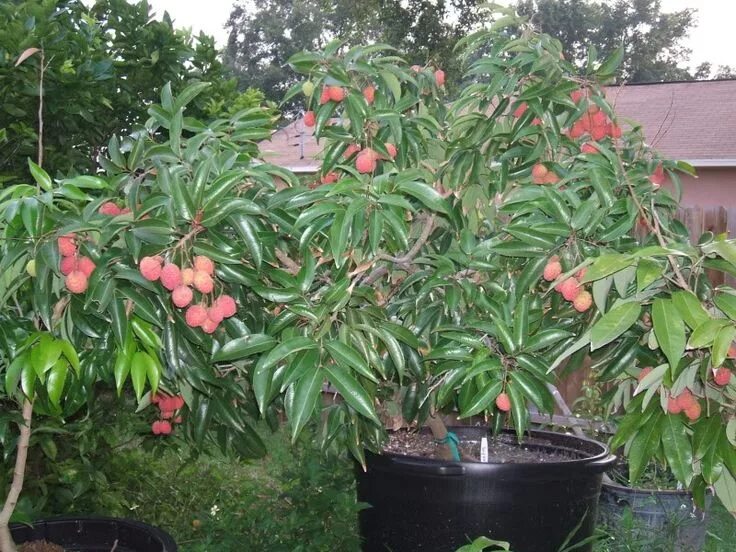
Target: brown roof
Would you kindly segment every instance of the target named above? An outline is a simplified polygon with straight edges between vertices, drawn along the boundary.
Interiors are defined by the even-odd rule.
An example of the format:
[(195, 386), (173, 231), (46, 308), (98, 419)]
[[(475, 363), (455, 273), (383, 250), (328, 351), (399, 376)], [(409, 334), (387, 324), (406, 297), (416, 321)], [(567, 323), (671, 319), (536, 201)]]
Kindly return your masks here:
[(697, 166), (736, 166), (736, 80), (716, 80), (628, 85), (624, 87), (609, 87), (606, 95), (620, 117), (641, 123), (648, 143), (669, 158), (686, 160)]
[[(627, 85), (623, 87), (608, 87), (607, 94), (609, 101), (614, 104), (620, 118), (641, 123), (647, 142), (669, 158), (686, 160), (697, 167), (710, 166), (736, 166), (736, 80), (718, 80)], [(288, 168), (297, 173), (312, 173), (318, 170), (320, 163), (318, 158), (321, 148), (313, 136), (313, 128), (307, 128), (300, 119), (274, 133), (270, 141), (261, 142), (264, 160)]]

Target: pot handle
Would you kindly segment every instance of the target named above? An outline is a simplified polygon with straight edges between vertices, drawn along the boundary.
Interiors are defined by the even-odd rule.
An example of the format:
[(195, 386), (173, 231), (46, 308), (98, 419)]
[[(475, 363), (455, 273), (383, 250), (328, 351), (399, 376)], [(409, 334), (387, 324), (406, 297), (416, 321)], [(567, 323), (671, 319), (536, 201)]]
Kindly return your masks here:
[(404, 470), (420, 474), (444, 476), (457, 476), (465, 474), (465, 468), (459, 464), (450, 464), (440, 463), (433, 461), (427, 461), (415, 460), (410, 458), (393, 456), (391, 459), (392, 463)]
[(617, 457), (613, 454), (608, 454), (608, 456), (591, 462), (585, 465), (589, 468), (595, 473), (600, 472), (605, 472), (615, 461)]

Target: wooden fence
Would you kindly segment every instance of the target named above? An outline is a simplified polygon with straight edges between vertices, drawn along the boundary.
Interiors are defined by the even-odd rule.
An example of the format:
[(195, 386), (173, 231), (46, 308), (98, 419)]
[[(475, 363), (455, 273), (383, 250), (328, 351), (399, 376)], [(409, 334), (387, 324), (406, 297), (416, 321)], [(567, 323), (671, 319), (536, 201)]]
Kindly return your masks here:
[[(736, 238), (736, 207), (726, 206), (704, 208), (697, 206), (678, 210), (677, 217), (688, 229), (692, 243), (696, 243), (702, 234), (709, 231), (716, 235), (725, 233), (730, 238)], [(716, 271), (709, 271), (709, 276), (714, 285), (726, 284), (736, 288), (736, 278)]]

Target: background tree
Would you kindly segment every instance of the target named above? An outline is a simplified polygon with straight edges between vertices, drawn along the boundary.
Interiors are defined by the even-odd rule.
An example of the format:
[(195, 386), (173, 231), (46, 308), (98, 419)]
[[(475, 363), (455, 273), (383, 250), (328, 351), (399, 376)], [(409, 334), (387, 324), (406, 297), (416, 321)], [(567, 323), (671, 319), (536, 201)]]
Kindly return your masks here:
[(565, 56), (581, 67), (586, 61), (589, 47), (595, 46), (601, 58), (609, 56), (620, 44), (624, 46), (624, 60), (617, 74), (617, 80), (636, 82), (666, 81), (692, 78), (690, 73), (679, 65), (688, 60), (690, 51), (683, 45), (683, 41), (695, 24), (695, 8), (668, 13), (662, 13), (660, 0), (618, 0), (614, 2), (599, 2), (587, 0), (519, 0), (516, 7), (520, 14), (530, 16), (533, 23), (543, 32), (551, 33), (562, 42)]
[[(450, 90), (459, 82), (461, 70), (453, 49), (455, 44), (480, 19), (479, 0), (440, 0), (436, 2), (425, 0), (367, 0), (363, 2), (340, 0), (329, 2), (322, 0), (269, 0), (256, 4), (240, 1), (235, 6), (226, 25), (230, 32), (226, 54), (226, 62), (238, 76), (241, 86), (262, 89), (269, 100), (280, 101), (297, 78), (286, 62), (293, 55), (302, 51), (322, 48), (332, 39), (338, 37), (346, 41), (348, 45), (382, 42), (408, 52), (407, 60), (412, 64), (440, 63), (447, 74), (447, 83)], [(287, 110), (295, 111), (298, 107), (289, 103)]]
[(29, 47), (42, 48), (44, 62), (43, 107), (45, 126), (43, 139), (45, 168), (51, 175), (70, 175), (97, 165), (95, 159), (111, 134), (125, 134), (148, 117), (146, 110), (157, 99), (163, 85), (171, 81), (174, 93), (192, 82), (207, 81), (214, 84), (188, 110), (187, 115), (206, 118), (218, 115), (218, 110), (247, 107), (260, 104), (264, 98), (253, 90), (241, 96), (234, 80), (220, 61), (212, 38), (202, 34), (194, 38), (187, 32), (175, 29), (167, 13), (160, 22), (154, 19), (146, 1), (131, 4), (123, 0), (100, 0), (88, 9), (80, 0), (16, 0), (0, 4), (0, 95), (4, 98), (0, 113), (0, 129), (4, 129), (5, 140), (0, 155), (0, 181), (11, 180), (27, 172), (26, 158), (35, 156), (38, 139), (38, 111), (40, 54), (34, 55), (18, 66), (19, 55)]

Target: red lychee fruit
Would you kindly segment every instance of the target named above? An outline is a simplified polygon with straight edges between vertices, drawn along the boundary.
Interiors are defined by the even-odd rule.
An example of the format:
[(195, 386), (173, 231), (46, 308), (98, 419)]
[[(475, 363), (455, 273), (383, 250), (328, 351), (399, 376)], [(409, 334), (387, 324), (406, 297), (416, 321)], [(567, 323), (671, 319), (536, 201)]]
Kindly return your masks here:
[(202, 330), (207, 334), (211, 334), (215, 332), (218, 326), (218, 323), (208, 318), (205, 321), (201, 326)]
[(591, 137), (595, 140), (600, 140), (604, 138), (607, 134), (607, 130), (605, 126), (597, 126), (597, 125), (592, 127), (591, 132)]
[(574, 301), (581, 292), (582, 290), (581, 286), (576, 278), (572, 277), (562, 282), (561, 285), (560, 291), (564, 298), (568, 301)]
[(307, 127), (311, 127), (315, 126), (316, 120), (315, 114), (314, 112), (310, 110), (305, 113), (303, 119), (304, 125)]
[(69, 256), (67, 257), (62, 257), (60, 261), (60, 272), (65, 276), (71, 273), (72, 271), (77, 270), (78, 264), (77, 258), (74, 256)]
[(535, 183), (542, 183), (549, 171), (546, 166), (541, 163), (536, 163), (532, 168), (531, 175), (532, 173), (532, 178)]
[(573, 124), (569, 132), (569, 138), (575, 139), (579, 138), (585, 133), (585, 129), (583, 124), (581, 121), (577, 121), (577, 122)]
[(686, 409), (697, 402), (695, 398), (691, 393), (690, 389), (686, 388), (675, 398), (677, 403), (682, 410)]
[(422, 71), (422, 67), (419, 65), (412, 65), (410, 68), (413, 72), (418, 73)]
[(65, 284), (67, 288), (71, 293), (78, 294), (82, 293), (86, 291), (88, 286), (88, 279), (86, 275), (82, 272), (78, 270), (74, 270), (67, 275), (65, 279)]
[(437, 70), (436, 70), (434, 74), (435, 80), (437, 86), (440, 87), (444, 86), (445, 82), (445, 73), (443, 70), (439, 69)]
[(560, 180), (558, 175), (554, 172), (553, 171), (549, 171), (545, 176), (543, 180), (538, 184), (556, 184)]
[(237, 306), (235, 300), (231, 296), (227, 295), (222, 295), (216, 299), (215, 303), (222, 312), (224, 317), (228, 318), (236, 314), (237, 310)]
[(139, 264), (139, 269), (143, 277), (150, 281), (155, 281), (159, 279), (162, 271), (162, 259), (158, 256), (147, 256), (142, 258)]
[(200, 255), (195, 257), (193, 261), (193, 267), (195, 271), (199, 270), (213, 276), (215, 271), (215, 264), (209, 257)]
[(581, 291), (575, 298), (573, 301), (573, 307), (579, 312), (584, 312), (588, 310), (591, 306), (593, 302), (592, 295), (587, 291)]
[(121, 214), (121, 209), (113, 202), (109, 201), (102, 204), (99, 208), (98, 212), (103, 215), (114, 216)]
[(329, 91), (329, 87), (323, 87), (320, 97), (319, 102), (320, 105), (323, 105), (327, 103), (330, 99)]
[(222, 310), (216, 302), (207, 310), (208, 319), (218, 324), (225, 318), (224, 314)]
[(593, 154), (598, 153), (599, 150), (595, 144), (590, 142), (587, 142), (581, 146), (581, 152), (585, 154)]
[(345, 91), (342, 87), (338, 86), (330, 86), (328, 89), (329, 100), (336, 102), (342, 102), (345, 96)]
[(732, 374), (731, 370), (724, 367), (720, 367), (715, 369), (713, 374), (715, 383), (720, 386), (726, 386), (730, 382)]
[(553, 281), (558, 278), (562, 271), (562, 264), (558, 261), (551, 261), (547, 263), (544, 269), (543, 278), (549, 282)]
[(59, 249), (61, 255), (66, 257), (75, 255), (77, 251), (75, 243), (76, 235), (72, 233), (65, 235), (58, 238), (57, 242)]
[(329, 184), (337, 182), (339, 178), (337, 172), (332, 171), (320, 177), (320, 183), (324, 185), (325, 184)]
[(734, 344), (730, 345), (727, 353), (727, 357), (732, 359), (736, 358), (736, 345), (732, 345)]
[(169, 419), (173, 418), (174, 412), (170, 410), (162, 410), (160, 413), (161, 418), (164, 419)]
[(343, 157), (347, 159), (348, 158), (357, 153), (361, 150), (361, 146), (357, 144), (349, 144), (343, 154)]
[(171, 291), (182, 284), (181, 270), (178, 266), (172, 263), (168, 263), (163, 266), (160, 275), (160, 281), (165, 288)]
[(182, 281), (182, 285), (191, 286), (193, 282), (194, 276), (194, 271), (192, 267), (188, 267), (181, 270)]
[(157, 420), (152, 423), (151, 429), (153, 434), (157, 435), (161, 434), (161, 430), (160, 426), (161, 422)]
[(173, 402), (174, 410), (177, 410), (182, 409), (185, 403), (183, 396), (179, 395), (177, 395), (173, 397)]
[(622, 135), (622, 131), (621, 127), (614, 123), (610, 123), (607, 128), (607, 132), (612, 138), (616, 139), (621, 138)]
[(183, 420), (182, 417), (183, 416), (177, 416), (171, 421), (175, 424), (181, 424)]
[(513, 112), (513, 117), (518, 118), (520, 118), (525, 112), (528, 108), (528, 104), (526, 102), (522, 102)]
[(651, 367), (643, 367), (637, 376), (637, 380), (639, 383), (654, 369)]
[(700, 417), (701, 413), (701, 406), (697, 401), (692, 403), (689, 407), (685, 408), (684, 411), (687, 417), (691, 421), (696, 421)]
[(509, 411), (511, 407), (511, 403), (508, 394), (504, 393), (500, 393), (496, 398), (495, 403), (498, 409), (505, 412)]
[(80, 256), (77, 261), (77, 269), (83, 273), (88, 279), (92, 274), (96, 267), (95, 263), (88, 257), (84, 256)]
[(200, 327), (207, 319), (207, 309), (204, 305), (198, 304), (189, 307), (186, 312), (185, 316), (186, 322), (190, 327)]
[(532, 119), (531, 124), (533, 126), (540, 126), (542, 123), (542, 119), (536, 117)]
[(193, 283), (195, 288), (202, 293), (211, 293), (214, 287), (214, 282), (211, 276), (206, 272), (195, 269)]
[(172, 301), (178, 308), (183, 308), (189, 305), (193, 299), (193, 292), (189, 287), (184, 285), (180, 285), (175, 288), (172, 293)]
[(397, 155), (397, 149), (395, 145), (391, 143), (385, 143), (385, 146), (388, 153), (391, 158), (394, 159)]
[(364, 88), (362, 92), (365, 99), (368, 104), (370, 105), (374, 102), (375, 94), (375, 89), (373, 86), (369, 85)]
[(679, 414), (683, 410), (679, 403), (675, 397), (670, 396), (667, 400), (667, 412), (671, 414)]
[(584, 278), (587, 272), (587, 267), (583, 267), (576, 273), (575, 277), (580, 281)]
[(665, 181), (665, 176), (663, 167), (662, 163), (659, 163), (650, 177), (650, 182), (657, 188), (662, 185)]
[(171, 434), (172, 430), (172, 426), (170, 422), (166, 420), (161, 420), (160, 423), (159, 428), (161, 436), (162, 435), (167, 435)]
[(375, 152), (369, 148), (366, 148), (358, 154), (356, 158), (355, 165), (358, 172), (364, 174), (371, 173), (375, 171), (377, 165)]
[(580, 89), (581, 90), (576, 90), (572, 92), (571, 92), (570, 96), (572, 100), (574, 103), (578, 103), (585, 95), (585, 94), (584, 90)]

